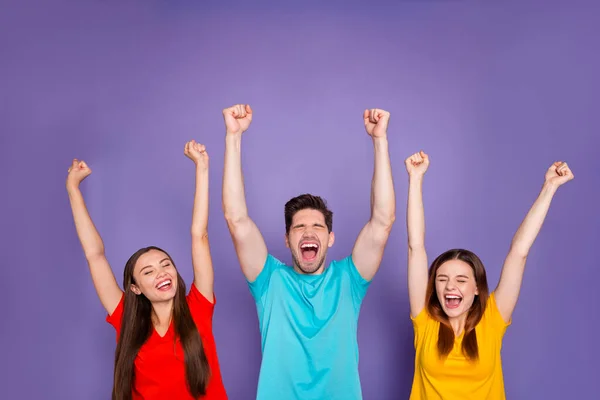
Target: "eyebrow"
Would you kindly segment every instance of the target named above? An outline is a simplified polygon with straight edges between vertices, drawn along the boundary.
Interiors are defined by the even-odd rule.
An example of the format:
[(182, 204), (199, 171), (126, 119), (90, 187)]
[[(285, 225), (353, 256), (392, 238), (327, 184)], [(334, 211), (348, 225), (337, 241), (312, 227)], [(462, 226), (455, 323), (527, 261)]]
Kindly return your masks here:
[[(304, 227), (308, 224), (302, 223), (294, 225), (293, 224), (293, 228), (302, 227)], [(313, 223), (312, 226), (315, 226), (324, 227), (325, 225), (319, 222), (315, 222), (317, 223)]]
[[(152, 265), (148, 265), (144, 267), (140, 270), (140, 273), (146, 269), (149, 268), (153, 267)], [(169, 258), (167, 257), (163, 259), (158, 263), (160, 264), (164, 262), (165, 261), (169, 260)]]
[[(470, 277), (465, 275), (458, 275), (455, 277), (459, 278), (463, 278), (470, 279)], [(448, 275), (443, 274), (439, 274), (438, 276), (437, 274), (437, 278), (442, 277), (449, 278)]]

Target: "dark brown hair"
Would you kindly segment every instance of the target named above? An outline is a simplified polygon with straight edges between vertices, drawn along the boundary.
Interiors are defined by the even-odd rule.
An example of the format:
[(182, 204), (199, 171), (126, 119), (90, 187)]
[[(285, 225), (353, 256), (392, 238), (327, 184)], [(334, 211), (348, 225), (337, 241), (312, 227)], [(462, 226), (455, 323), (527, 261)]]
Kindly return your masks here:
[(325, 222), (329, 232), (332, 232), (332, 221), (333, 215), (332, 211), (327, 208), (327, 205), (325, 200), (318, 196), (314, 196), (310, 194), (303, 194), (289, 200), (285, 205), (285, 215), (286, 233), (288, 235), (292, 224), (292, 220), (295, 214), (300, 211), (306, 209), (311, 209), (319, 211), (324, 215)]
[(489, 294), (486, 273), (485, 269), (482, 262), (478, 256), (468, 250), (460, 249), (452, 249), (443, 253), (434, 260), (429, 270), (429, 275), (426, 296), (426, 304), (427, 310), (432, 317), (440, 323), (437, 346), (440, 357), (446, 357), (451, 351), (454, 345), (455, 337), (454, 332), (436, 294), (436, 288), (435, 284), (437, 271), (441, 265), (450, 260), (460, 260), (468, 264), (473, 270), (478, 291), (478, 295), (476, 295), (467, 316), (464, 329), (464, 337), (462, 343), (462, 351), (468, 360), (477, 360), (479, 355), (475, 328), (481, 319), (484, 313)]
[[(153, 328), (151, 303), (143, 294), (137, 295), (131, 290), (131, 285), (136, 283), (133, 275), (134, 267), (140, 256), (151, 250), (157, 250), (166, 254), (175, 266), (170, 256), (163, 249), (153, 246), (140, 249), (130, 257), (126, 264), (124, 272), (123, 286), (125, 293), (122, 323), (115, 354), (114, 382), (112, 400), (130, 400), (132, 396), (132, 386), (134, 378), (134, 361), (141, 347), (151, 335)], [(185, 367), (188, 389), (194, 398), (205, 394), (210, 375), (210, 370), (199, 333), (191, 315), (186, 299), (186, 287), (181, 275), (177, 271), (177, 290), (173, 302), (172, 319), (177, 340), (181, 342), (185, 356)]]

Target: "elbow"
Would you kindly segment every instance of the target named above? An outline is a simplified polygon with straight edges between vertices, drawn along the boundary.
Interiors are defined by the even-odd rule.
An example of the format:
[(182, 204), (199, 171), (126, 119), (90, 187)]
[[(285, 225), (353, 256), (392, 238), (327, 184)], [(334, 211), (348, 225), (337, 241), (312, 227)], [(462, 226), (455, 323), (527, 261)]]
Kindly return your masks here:
[(104, 249), (105, 248), (101, 247), (99, 248), (87, 251), (85, 253), (86, 260), (90, 263), (93, 263), (98, 260), (106, 258)]
[(413, 242), (409, 241), (408, 243), (408, 247), (409, 255), (422, 252), (425, 252), (425, 247), (423, 242)]
[(513, 243), (510, 248), (509, 252), (509, 256), (512, 258), (517, 258), (525, 260), (527, 257), (529, 253), (529, 246), (525, 246), (518, 243)]
[(229, 231), (233, 234), (240, 231), (245, 226), (247, 221), (248, 221), (248, 217), (241, 216), (239, 215), (235, 215), (225, 214), (225, 218)]
[(204, 240), (208, 241), (208, 231), (203, 229), (192, 229), (191, 231), (191, 235), (193, 240)]
[(233, 227), (238, 225), (244, 220), (241, 216), (231, 212), (228, 212), (226, 209), (224, 215), (227, 224), (229, 227)]
[(374, 215), (373, 219), (376, 224), (381, 227), (384, 231), (388, 233), (391, 232), (391, 231), (396, 219), (395, 212), (392, 211), (392, 212), (384, 214)]

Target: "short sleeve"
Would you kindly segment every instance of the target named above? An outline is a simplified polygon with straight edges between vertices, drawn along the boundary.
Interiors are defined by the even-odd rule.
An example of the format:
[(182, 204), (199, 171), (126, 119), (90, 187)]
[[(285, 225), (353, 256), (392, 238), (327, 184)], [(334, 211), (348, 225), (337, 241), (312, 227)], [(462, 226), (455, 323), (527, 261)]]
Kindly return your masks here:
[(353, 293), (353, 297), (356, 305), (360, 305), (362, 302), (370, 285), (371, 281), (368, 281), (363, 278), (355, 265), (351, 255), (341, 261), (346, 267), (349, 273), (351, 281)]
[(124, 300), (125, 296), (123, 293), (118, 304), (113, 313), (106, 317), (106, 321), (114, 327), (116, 331), (117, 335), (117, 341), (119, 336), (121, 328), (122, 322), (122, 318), (124, 306)]
[(414, 333), (414, 345), (416, 349), (420, 340), (424, 337), (424, 333), (427, 325), (432, 319), (429, 315), (426, 307), (424, 307), (416, 317), (410, 317), (413, 325)]
[(187, 302), (193, 319), (197, 326), (206, 328), (212, 331), (212, 320), (216, 303), (216, 296), (213, 294), (213, 302), (210, 302), (198, 289), (195, 284), (192, 284), (187, 298)]
[(511, 323), (511, 321), (505, 322), (497, 306), (495, 298), (495, 294), (496, 293), (492, 292), (489, 297), (486, 305), (486, 309), (484, 313), (484, 317), (493, 328), (495, 332), (496, 331), (502, 336), (505, 332), (507, 328)]
[(253, 282), (247, 281), (251, 293), (255, 300), (255, 302), (259, 302), (263, 297), (267, 291), (269, 286), (272, 274), (275, 269), (280, 266), (284, 266), (284, 264), (280, 261), (270, 254), (268, 255), (262, 270)]

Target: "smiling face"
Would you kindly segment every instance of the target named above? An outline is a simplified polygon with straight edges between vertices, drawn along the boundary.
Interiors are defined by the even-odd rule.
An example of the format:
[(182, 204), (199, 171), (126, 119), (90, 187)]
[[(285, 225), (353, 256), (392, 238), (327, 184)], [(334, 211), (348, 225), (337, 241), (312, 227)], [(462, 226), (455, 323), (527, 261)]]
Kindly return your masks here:
[(467, 263), (458, 259), (452, 259), (441, 264), (436, 273), (435, 280), (435, 288), (438, 301), (448, 318), (455, 318), (460, 317), (464, 314), (469, 312), (475, 299), (479, 292), (473, 268)]
[(152, 249), (139, 256), (133, 270), (133, 276), (135, 283), (131, 284), (131, 290), (138, 295), (143, 294), (152, 303), (172, 300), (177, 292), (177, 272), (173, 263), (169, 256), (163, 252), (158, 250)]
[(323, 271), (323, 267), (328, 248), (332, 246), (334, 242), (334, 234), (328, 230), (325, 220), (324, 214), (320, 211), (312, 209), (303, 209), (293, 214), (291, 225), (286, 236), (286, 246), (290, 248), (294, 262), (294, 268), (299, 272), (306, 274), (319, 274)]

